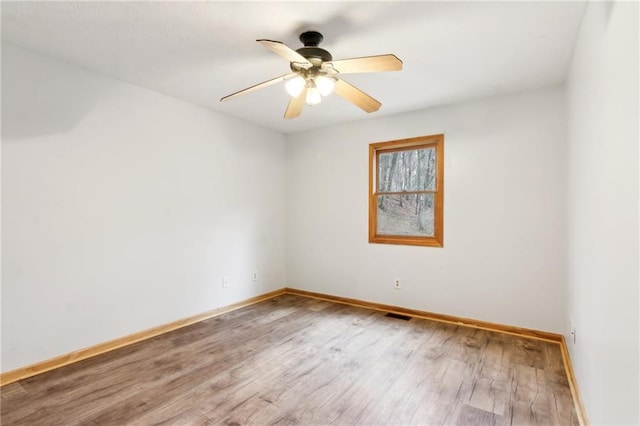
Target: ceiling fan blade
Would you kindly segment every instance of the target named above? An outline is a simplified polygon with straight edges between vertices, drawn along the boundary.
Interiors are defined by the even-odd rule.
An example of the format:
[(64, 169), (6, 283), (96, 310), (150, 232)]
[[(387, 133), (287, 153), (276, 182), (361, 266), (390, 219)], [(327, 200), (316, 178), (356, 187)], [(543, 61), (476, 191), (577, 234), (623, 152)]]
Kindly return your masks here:
[(354, 58), (334, 61), (326, 63), (330, 67), (342, 74), (351, 73), (382, 72), (387, 71), (398, 71), (402, 69), (403, 65), (402, 61), (393, 54), (385, 54), (387, 55), (382, 55)]
[(298, 64), (303, 68), (307, 69), (313, 66), (306, 58), (299, 53), (289, 47), (282, 42), (263, 39), (257, 40), (256, 41), (274, 52), (284, 58), (291, 62)]
[(368, 113), (377, 111), (380, 107), (381, 103), (361, 90), (341, 79), (337, 79), (334, 88), (334, 92), (348, 101), (352, 103)]
[(229, 100), (241, 95), (255, 91), (263, 88), (280, 82), (298, 74), (294, 73), (289, 73), (280, 76), (257, 84), (226, 96), (220, 99), (221, 102)]
[(305, 104), (307, 89), (308, 88), (304, 88), (304, 89), (298, 97), (291, 97), (284, 115), (284, 119), (292, 119), (297, 117), (300, 115)]

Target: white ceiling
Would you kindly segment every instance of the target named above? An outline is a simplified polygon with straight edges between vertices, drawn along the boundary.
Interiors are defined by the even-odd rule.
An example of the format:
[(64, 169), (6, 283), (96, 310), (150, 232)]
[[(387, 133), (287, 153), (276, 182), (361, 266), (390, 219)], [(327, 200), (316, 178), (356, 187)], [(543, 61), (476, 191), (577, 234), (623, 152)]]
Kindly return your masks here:
[[(208, 2), (2, 2), (2, 40), (53, 56), (100, 73), (287, 133), (487, 96), (563, 83), (585, 6), (582, 2)], [(393, 53), (404, 61), (404, 69), (399, 72), (348, 75), (343, 78), (381, 101), (383, 106), (377, 113), (367, 114), (335, 95), (325, 98), (320, 105), (305, 108), (300, 118), (288, 121), (282, 118), (288, 99), (282, 83), (223, 103), (218, 100), (223, 96), (289, 71), (289, 63), (254, 41), (263, 38), (282, 41), (295, 49), (302, 46), (297, 37), (301, 31), (311, 29), (321, 31), (326, 38), (320, 46), (330, 51), (335, 59)]]

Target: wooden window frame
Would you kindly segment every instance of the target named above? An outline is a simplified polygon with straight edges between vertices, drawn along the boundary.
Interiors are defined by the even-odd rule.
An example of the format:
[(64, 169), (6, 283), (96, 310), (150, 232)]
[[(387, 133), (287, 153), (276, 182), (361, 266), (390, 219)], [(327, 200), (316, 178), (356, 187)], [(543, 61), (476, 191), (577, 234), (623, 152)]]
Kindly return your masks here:
[[(443, 224), (444, 198), (444, 134), (438, 134), (376, 143), (369, 144), (369, 242), (374, 243), (443, 247), (444, 223)], [(413, 149), (432, 148), (436, 148), (436, 185), (434, 190), (418, 191), (422, 193), (433, 193), (435, 202), (434, 223), (434, 236), (381, 235), (377, 235), (377, 199), (379, 195), (378, 190), (378, 160), (379, 154)], [(413, 193), (409, 191), (403, 193)]]

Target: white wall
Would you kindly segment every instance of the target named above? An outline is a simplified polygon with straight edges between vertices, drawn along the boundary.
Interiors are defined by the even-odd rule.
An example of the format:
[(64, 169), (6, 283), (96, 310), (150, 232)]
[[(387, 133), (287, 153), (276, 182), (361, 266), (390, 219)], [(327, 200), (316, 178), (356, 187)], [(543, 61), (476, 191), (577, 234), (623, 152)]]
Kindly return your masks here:
[[(296, 288), (441, 313), (556, 332), (565, 331), (565, 321), (565, 120), (562, 88), (552, 88), (387, 117), (375, 118), (339, 127), (295, 134), (289, 137), (288, 153), (287, 286)], [(368, 143), (436, 133), (445, 133), (444, 248), (368, 244)], [(395, 291), (391, 284), (396, 277), (401, 279), (403, 288)]]
[(573, 317), (576, 327), (576, 345), (569, 345), (579, 385), (592, 424), (639, 424), (639, 367), (638, 334), (639, 292), (638, 203), (639, 185), (638, 162), (639, 126), (638, 3), (590, 3), (584, 18), (568, 76), (569, 199), (568, 206), (569, 253), (568, 272), (569, 282), (568, 315)]
[[(154, 92), (106, 78), (12, 46), (2, 44), (2, 372), (231, 303), (284, 286), (285, 137), (279, 134)], [(225, 274), (231, 278), (231, 287), (223, 289), (220, 281)], [(259, 282), (250, 281), (253, 270), (259, 271)]]

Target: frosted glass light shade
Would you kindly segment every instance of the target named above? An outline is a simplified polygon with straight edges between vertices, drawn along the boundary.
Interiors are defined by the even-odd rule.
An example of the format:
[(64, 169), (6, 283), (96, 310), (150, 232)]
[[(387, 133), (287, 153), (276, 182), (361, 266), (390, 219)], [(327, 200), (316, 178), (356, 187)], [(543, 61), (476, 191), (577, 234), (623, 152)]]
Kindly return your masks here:
[(323, 96), (327, 96), (333, 91), (335, 83), (332, 79), (323, 75), (321, 75), (315, 78), (316, 88), (317, 86), (319, 93)]
[(300, 76), (296, 76), (285, 83), (285, 88), (289, 95), (293, 97), (297, 97), (300, 95), (306, 84), (305, 79)]
[(311, 87), (307, 89), (306, 102), (309, 105), (315, 105), (321, 102), (321, 95), (317, 87)]

